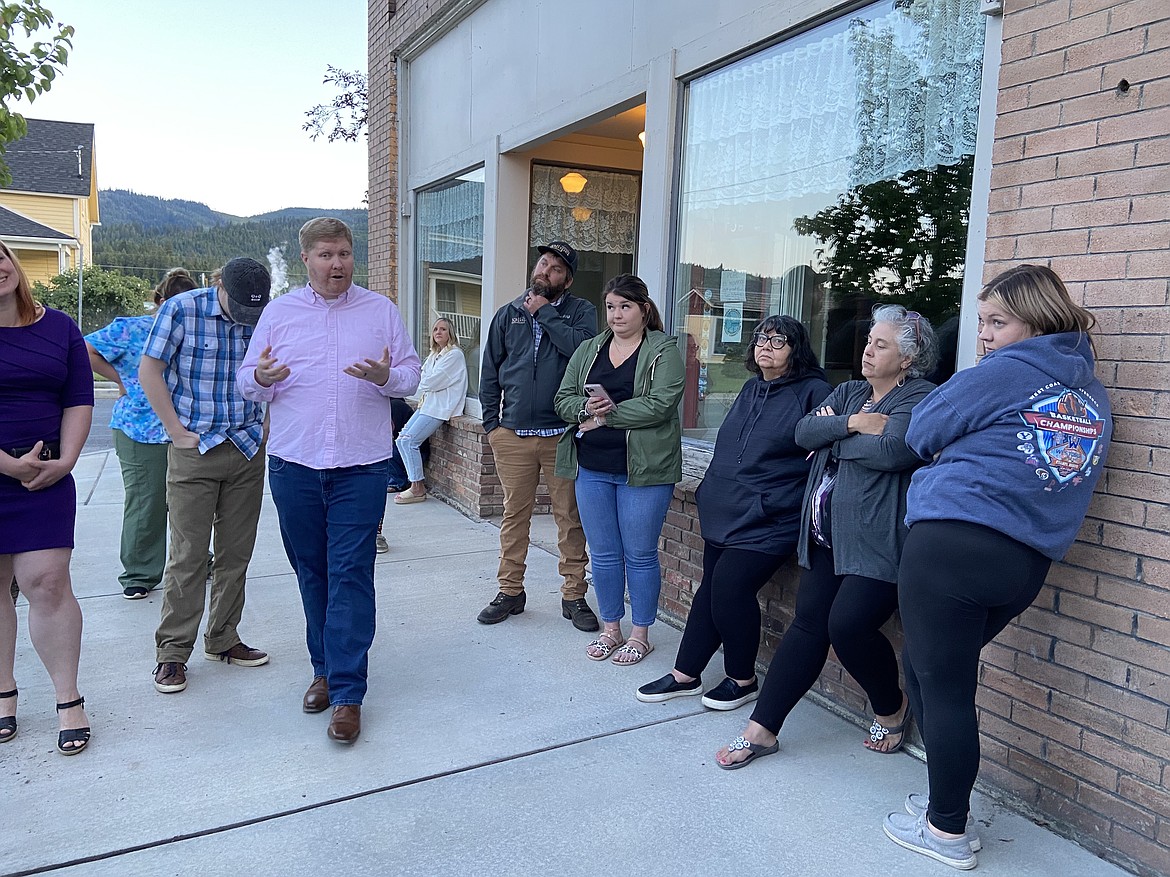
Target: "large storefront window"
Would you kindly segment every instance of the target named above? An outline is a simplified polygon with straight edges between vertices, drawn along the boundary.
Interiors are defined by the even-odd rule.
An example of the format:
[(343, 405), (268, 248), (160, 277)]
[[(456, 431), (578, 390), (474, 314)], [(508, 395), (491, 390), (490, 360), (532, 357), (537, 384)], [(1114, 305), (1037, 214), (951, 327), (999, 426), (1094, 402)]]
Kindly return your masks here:
[(437, 317), (447, 317), (455, 327), (460, 345), (467, 359), (470, 395), (477, 395), (481, 360), (481, 315), (484, 209), (484, 173), (482, 168), (418, 192), (416, 197), (418, 278), (417, 302), (424, 303), (419, 309), (418, 332), (420, 355), (425, 356), (429, 350), (431, 327)]
[(578, 251), (579, 263), (571, 292), (592, 302), (602, 315), (601, 291), (608, 280), (616, 275), (633, 271), (641, 177), (638, 173), (536, 163), (532, 169), (532, 198), (529, 231), (529, 266), (533, 265), (539, 256), (537, 247), (553, 240), (566, 241)]
[(940, 334), (946, 367), (953, 369), (966, 242), (981, 73), (984, 22), (977, 0), (884, 0), (692, 81), (687, 88), (679, 209), (678, 265), (673, 310), (675, 327), (687, 350), (687, 389), (682, 410), (686, 436), (711, 440), (747, 375), (742, 362), (754, 324), (767, 315), (784, 312), (803, 320), (833, 383), (857, 376), (870, 312), (876, 302), (900, 303), (927, 316)]

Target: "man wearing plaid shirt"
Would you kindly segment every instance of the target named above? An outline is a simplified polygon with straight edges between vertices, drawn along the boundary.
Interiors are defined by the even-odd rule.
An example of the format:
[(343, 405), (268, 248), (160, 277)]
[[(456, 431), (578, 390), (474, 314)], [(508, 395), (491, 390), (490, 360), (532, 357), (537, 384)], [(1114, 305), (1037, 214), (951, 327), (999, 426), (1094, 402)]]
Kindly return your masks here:
[(236, 258), (226, 264), (215, 286), (177, 295), (162, 304), (146, 342), (139, 373), (141, 386), (172, 441), (168, 454), (167, 495), (170, 529), (170, 552), (164, 577), (161, 619), (156, 635), (155, 689), (166, 694), (186, 689), (186, 664), (194, 648), (206, 600), (207, 559), (214, 526), (215, 562), (208, 623), (204, 638), (205, 658), (253, 668), (268, 662), (268, 654), (243, 644), (237, 631), (244, 605), (245, 576), (254, 546), (264, 484), (264, 406), (243, 399), (234, 380), (261, 312), (270, 300), (270, 277), (266, 268), (252, 259)]
[(552, 405), (571, 356), (582, 342), (597, 334), (597, 312), (593, 304), (568, 292), (578, 265), (577, 253), (567, 242), (555, 241), (537, 248), (541, 255), (533, 270), (529, 290), (497, 311), (485, 339), (479, 394), (484, 425), (504, 495), (504, 512), (500, 533), (501, 544), (497, 595), (476, 618), (482, 624), (494, 624), (525, 611), (524, 579), (531, 521), (540, 475), (544, 473), (559, 534), (562, 615), (581, 631), (598, 631), (600, 622), (585, 600), (586, 543), (577, 508), (573, 481), (554, 475), (557, 439), (567, 426)]

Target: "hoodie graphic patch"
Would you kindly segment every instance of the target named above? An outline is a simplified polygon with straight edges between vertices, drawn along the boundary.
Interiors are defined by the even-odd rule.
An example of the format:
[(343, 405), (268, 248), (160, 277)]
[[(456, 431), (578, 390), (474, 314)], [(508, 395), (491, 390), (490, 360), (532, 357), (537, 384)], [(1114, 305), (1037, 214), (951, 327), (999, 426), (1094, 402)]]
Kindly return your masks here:
[(1099, 443), (1105, 431), (1105, 422), (1099, 415), (1099, 407), (1090, 395), (1082, 390), (1072, 390), (1057, 384), (1042, 388), (1032, 395), (1030, 408), (1021, 412), (1021, 418), (1030, 429), (1023, 429), (1016, 433), (1018, 451), (1025, 455), (1025, 463), (1033, 468), (1038, 479), (1045, 484), (1045, 491), (1059, 490), (1078, 485), (1100, 464)]

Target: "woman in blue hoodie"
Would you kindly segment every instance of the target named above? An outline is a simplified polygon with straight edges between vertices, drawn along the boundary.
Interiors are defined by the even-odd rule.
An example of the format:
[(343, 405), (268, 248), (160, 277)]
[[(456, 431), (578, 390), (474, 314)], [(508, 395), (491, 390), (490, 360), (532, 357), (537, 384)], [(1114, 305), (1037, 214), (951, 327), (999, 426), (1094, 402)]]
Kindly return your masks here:
[(907, 498), (907, 535), (899, 571), (899, 603), (906, 637), (903, 664), (912, 709), (921, 729), (927, 755), (930, 794), (909, 795), (905, 813), (891, 813), (883, 828), (894, 843), (963, 870), (977, 865), (967, 827), (970, 795), (979, 769), (979, 744), (975, 704), (981, 649), (1034, 601), (1053, 561), (1060, 560), (1074, 541), (1100, 475), (1111, 434), (1111, 411), (1104, 387), (1094, 376), (1093, 315), (1073, 302), (1060, 278), (1047, 266), (1021, 265), (995, 277), (979, 295), (979, 338), (985, 355), (978, 366), (958, 373), (915, 408), (905, 441), (922, 459), (934, 461), (914, 475)]
[(694, 595), (673, 671), (637, 690), (637, 698), (646, 703), (702, 693), (701, 673), (722, 644), (726, 678), (702, 696), (704, 707), (729, 711), (757, 698), (759, 687), (754, 668), (760, 639), (760, 614), (757, 594), (785, 560), (795, 552), (801, 525), (801, 502), (810, 465), (807, 452), (795, 442), (795, 425), (829, 396), (831, 388), (817, 362), (806, 328), (792, 316), (774, 315), (756, 325), (744, 363), (753, 376), (741, 390), (718, 431), (713, 456), (696, 496), (704, 547), (703, 578)]

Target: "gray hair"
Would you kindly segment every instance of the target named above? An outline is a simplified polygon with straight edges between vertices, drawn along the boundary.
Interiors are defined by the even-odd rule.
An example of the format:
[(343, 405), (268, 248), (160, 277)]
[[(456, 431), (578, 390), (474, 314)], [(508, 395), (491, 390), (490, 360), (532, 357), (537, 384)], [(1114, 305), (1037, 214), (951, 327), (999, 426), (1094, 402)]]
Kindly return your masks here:
[(891, 325), (895, 330), (899, 351), (902, 355), (911, 357), (911, 362), (906, 375), (911, 378), (918, 378), (930, 373), (938, 363), (939, 349), (935, 333), (929, 321), (919, 313), (906, 310), (903, 306), (894, 304), (878, 305), (873, 308), (871, 328), (880, 322)]

